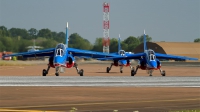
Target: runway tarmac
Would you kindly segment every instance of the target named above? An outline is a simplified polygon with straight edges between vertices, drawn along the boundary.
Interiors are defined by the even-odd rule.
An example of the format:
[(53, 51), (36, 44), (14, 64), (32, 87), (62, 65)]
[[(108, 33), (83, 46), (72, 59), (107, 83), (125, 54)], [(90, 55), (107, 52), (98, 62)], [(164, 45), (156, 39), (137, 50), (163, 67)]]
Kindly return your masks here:
[(200, 75), (199, 66), (188, 66), (184, 63), (181, 63), (180, 66), (174, 66), (174, 64), (163, 66), (163, 70), (167, 71), (167, 75), (164, 77), (161, 76), (159, 71), (155, 71), (151, 78), (144, 70), (139, 70), (136, 76), (132, 77), (130, 75), (130, 69), (126, 67), (122, 73), (119, 72), (119, 67), (113, 67), (110, 73), (106, 73), (106, 67), (111, 64), (80, 64), (79, 68), (84, 69), (84, 76), (80, 77), (74, 68), (65, 70), (67, 71), (58, 77), (55, 76), (55, 69), (50, 69), (49, 74), (45, 77), (41, 76), (42, 69), (46, 67), (46, 62), (45, 64), (41, 64), (29, 66), (0, 66), (0, 105), (0, 111), (37, 111), (35, 110), (44, 111), (66, 111), (74, 107), (78, 108), (78, 111), (91, 112), (111, 112), (114, 110), (119, 110), (119, 112), (131, 112), (135, 111), (144, 112), (153, 112), (179, 110), (192, 110), (196, 109), (199, 110), (200, 104), (200, 93), (199, 89), (200, 85)]
[(137, 76), (133, 77), (129, 76), (86, 76), (82, 77), (78, 76), (58, 76), (60, 77), (52, 76), (48, 77), (36, 76), (0, 76), (0, 86), (90, 86), (88, 87), (97, 86), (108, 86), (125, 87), (129, 86), (138, 87), (200, 87), (200, 77), (163, 77), (161, 76), (157, 77), (151, 76), (153, 77), (147, 76)]

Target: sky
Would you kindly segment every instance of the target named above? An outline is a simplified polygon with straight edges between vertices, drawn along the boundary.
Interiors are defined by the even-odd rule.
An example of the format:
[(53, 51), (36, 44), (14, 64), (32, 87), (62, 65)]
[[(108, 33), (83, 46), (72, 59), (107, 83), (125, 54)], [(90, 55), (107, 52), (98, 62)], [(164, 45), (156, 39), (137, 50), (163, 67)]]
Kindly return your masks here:
[(103, 3), (107, 1), (110, 5), (110, 38), (118, 38), (119, 33), (121, 35), (121, 39), (123, 40), (130, 36), (141, 36), (145, 28), (146, 34), (153, 38), (151, 40), (158, 42), (158, 41), (175, 42), (193, 42), (195, 38), (200, 38), (200, 0), (0, 0), (0, 26), (4, 26), (8, 28), (23, 28), (28, 30), (31, 28), (35, 28), (38, 30), (45, 28), (58, 32), (65, 32), (66, 22), (69, 22), (69, 35), (73, 33), (78, 33), (82, 37), (89, 40), (91, 43), (95, 43), (96, 38), (103, 37)]

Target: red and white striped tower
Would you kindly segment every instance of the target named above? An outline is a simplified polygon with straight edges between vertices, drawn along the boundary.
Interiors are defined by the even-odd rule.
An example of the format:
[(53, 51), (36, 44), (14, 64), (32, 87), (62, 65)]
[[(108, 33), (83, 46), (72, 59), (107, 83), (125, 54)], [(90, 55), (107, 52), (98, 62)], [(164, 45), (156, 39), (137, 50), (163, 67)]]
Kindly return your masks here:
[(103, 40), (102, 38), (103, 42), (103, 52), (109, 53), (109, 41), (110, 43), (109, 34), (109, 26), (110, 28), (109, 24), (110, 26), (109, 21), (109, 9), (110, 5), (108, 3), (104, 2), (103, 5)]

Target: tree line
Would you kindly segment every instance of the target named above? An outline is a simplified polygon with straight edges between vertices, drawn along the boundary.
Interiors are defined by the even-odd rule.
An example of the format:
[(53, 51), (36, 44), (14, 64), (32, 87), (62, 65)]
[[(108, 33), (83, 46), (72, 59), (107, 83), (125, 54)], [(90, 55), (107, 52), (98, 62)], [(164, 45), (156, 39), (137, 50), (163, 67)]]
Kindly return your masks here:
[[(48, 28), (39, 30), (32, 28), (28, 30), (19, 28), (14, 28), (8, 29), (4, 26), (0, 26), (0, 52), (4, 51), (19, 52), (25, 52), (29, 49), (26, 48), (33, 45), (33, 40), (35, 40), (35, 45), (43, 47), (43, 49), (52, 48), (53, 48), (59, 43), (65, 43), (65, 33), (63, 32), (58, 32), (52, 31)], [(103, 37), (97, 37), (94, 44), (91, 43), (86, 39), (82, 37), (77, 33), (74, 33), (69, 36), (69, 47), (80, 49), (97, 51), (101, 52), (103, 51), (102, 38)], [(121, 41), (121, 46), (123, 50), (131, 52), (140, 44), (143, 43), (143, 35), (137, 37), (131, 36), (127, 37), (126, 39)], [(110, 52), (117, 52), (118, 50), (118, 38), (111, 38), (110, 41)], [(153, 38), (147, 35), (147, 42), (151, 42)], [(198, 38), (193, 41), (195, 42), (200, 42), (200, 38)]]

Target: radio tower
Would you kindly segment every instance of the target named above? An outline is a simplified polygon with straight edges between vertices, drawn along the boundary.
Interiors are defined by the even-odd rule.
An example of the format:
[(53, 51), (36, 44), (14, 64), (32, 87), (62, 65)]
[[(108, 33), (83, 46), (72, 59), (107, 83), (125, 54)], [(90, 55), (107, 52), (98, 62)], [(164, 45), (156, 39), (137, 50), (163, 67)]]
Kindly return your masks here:
[(105, 2), (103, 4), (103, 40), (102, 38), (103, 42), (103, 52), (105, 53), (109, 53), (109, 41), (110, 43), (109, 34), (109, 4)]

